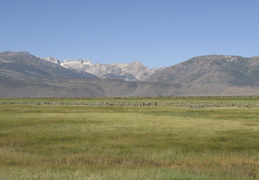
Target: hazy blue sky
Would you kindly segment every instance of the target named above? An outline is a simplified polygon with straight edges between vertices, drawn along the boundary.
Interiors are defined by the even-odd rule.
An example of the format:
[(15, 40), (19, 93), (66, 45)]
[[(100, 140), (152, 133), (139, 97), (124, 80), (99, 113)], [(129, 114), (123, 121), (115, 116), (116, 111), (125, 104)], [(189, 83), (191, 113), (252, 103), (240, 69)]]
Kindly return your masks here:
[(238, 55), (247, 57), (259, 55), (259, 0), (0, 0), (0, 15), (1, 19), (0, 32), (0, 52), (7, 51), (26, 51), (38, 56), (43, 57), (53, 56), (62, 60), (67, 59), (73, 60), (78, 59), (90, 59), (95, 63), (113, 63), (118, 62), (125, 63), (135, 61), (139, 61), (150, 67), (155, 67), (170, 66), (196, 56), (211, 54)]

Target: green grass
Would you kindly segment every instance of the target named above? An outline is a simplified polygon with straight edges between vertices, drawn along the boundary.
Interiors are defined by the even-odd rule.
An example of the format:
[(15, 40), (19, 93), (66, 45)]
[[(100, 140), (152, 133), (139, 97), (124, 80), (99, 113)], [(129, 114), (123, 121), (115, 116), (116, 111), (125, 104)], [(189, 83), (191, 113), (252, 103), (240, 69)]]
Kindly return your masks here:
[[(258, 97), (229, 97), (207, 98), (191, 97), (189, 98), (128, 98), (124, 99), (104, 98), (90, 99), (86, 98), (78, 99), (0, 99), (0, 179), (259, 179), (259, 109), (255, 108), (259, 101)], [(142, 106), (146, 101), (157, 102), (158, 106)], [(123, 105), (107, 106), (103, 103), (123, 103)], [(229, 104), (229, 106), (218, 107), (219, 104)], [(173, 102), (173, 106), (167, 106), (168, 101)], [(247, 103), (254, 106), (254, 108), (246, 107)], [(95, 106), (90, 105), (94, 103), (103, 105)], [(230, 104), (235, 103), (239, 105), (234, 107)], [(217, 104), (217, 106), (207, 106), (210, 104)], [(192, 105), (199, 104), (199, 108)]]

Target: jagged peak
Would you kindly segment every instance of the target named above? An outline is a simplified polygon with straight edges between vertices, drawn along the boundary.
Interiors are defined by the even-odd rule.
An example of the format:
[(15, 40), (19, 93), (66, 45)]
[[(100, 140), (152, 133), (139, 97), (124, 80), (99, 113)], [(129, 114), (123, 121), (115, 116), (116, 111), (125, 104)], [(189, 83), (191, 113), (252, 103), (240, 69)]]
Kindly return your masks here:
[(144, 66), (141, 62), (137, 61), (133, 61), (132, 63), (128, 63), (136, 66)]
[(102, 65), (112, 65), (120, 67), (135, 66), (141, 66), (145, 67), (141, 62), (137, 61), (132, 61), (134, 62), (126, 63), (118, 63), (104, 64)]
[(67, 59), (62, 62), (64, 63), (69, 63), (67, 64), (72, 63), (76, 63), (87, 64), (91, 64), (91, 60), (87, 59), (83, 60), (84, 59), (72, 60), (67, 60)]
[(46, 57), (41, 59), (44, 59), (42, 60), (55, 61), (56, 61), (60, 60), (55, 57)]
[(60, 60), (55, 57), (44, 57), (46, 58), (42, 58), (42, 59), (56, 64), (60, 64)]

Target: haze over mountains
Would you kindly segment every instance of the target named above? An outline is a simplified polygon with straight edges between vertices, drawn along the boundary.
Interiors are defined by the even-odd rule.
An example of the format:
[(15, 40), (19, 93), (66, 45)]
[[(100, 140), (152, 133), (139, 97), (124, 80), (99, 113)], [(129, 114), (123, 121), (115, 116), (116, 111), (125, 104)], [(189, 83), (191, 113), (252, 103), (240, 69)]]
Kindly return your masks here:
[(0, 56), (0, 97), (88, 97), (131, 96), (184, 96), (227, 95), (259, 95), (259, 57), (246, 58), (239, 56), (212, 55), (195, 57), (173, 66), (165, 68), (157, 68), (149, 69), (139, 62), (134, 62), (126, 64), (117, 63), (109, 64), (94, 64), (87, 60), (66, 61), (62, 62), (56, 58), (40, 58), (25, 52), (2, 52)]

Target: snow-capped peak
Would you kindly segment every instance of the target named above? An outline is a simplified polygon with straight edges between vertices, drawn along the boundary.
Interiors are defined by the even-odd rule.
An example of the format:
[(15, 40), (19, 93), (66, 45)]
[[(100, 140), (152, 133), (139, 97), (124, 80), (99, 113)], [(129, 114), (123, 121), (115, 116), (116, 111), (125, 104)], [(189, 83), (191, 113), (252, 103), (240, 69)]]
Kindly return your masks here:
[(60, 60), (54, 57), (45, 57), (47, 58), (42, 58), (42, 59), (56, 64), (60, 64)]
[(93, 63), (92, 64), (90, 60), (81, 60), (83, 59), (75, 60), (68, 60), (60, 61), (56, 58), (52, 57), (47, 57), (49, 58), (43, 58), (43, 60), (46, 60), (53, 63), (58, 64), (65, 68), (69, 69), (73, 69), (77, 71), (81, 71), (93, 74), (101, 78), (105, 79), (110, 78), (127, 80), (130, 81), (143, 80), (149, 76), (163, 69), (161, 68), (154, 68), (150, 69), (141, 63), (137, 61), (136, 61), (129, 63), (115, 63), (107, 64)]

